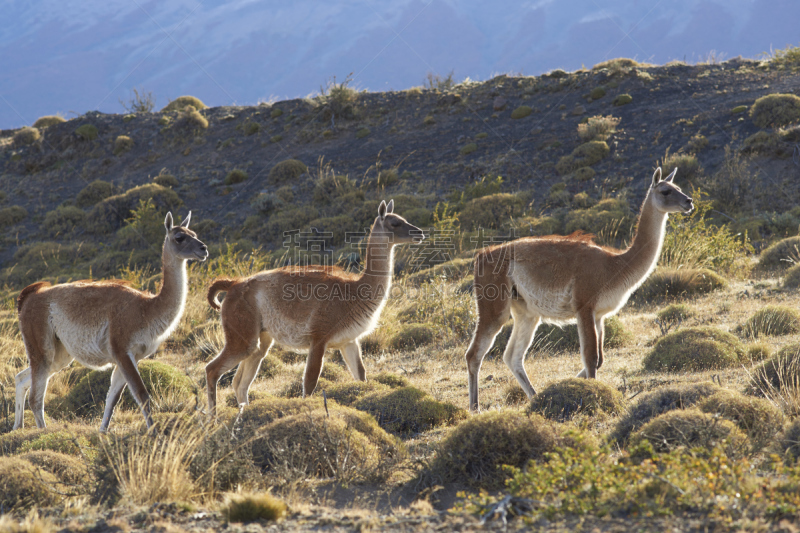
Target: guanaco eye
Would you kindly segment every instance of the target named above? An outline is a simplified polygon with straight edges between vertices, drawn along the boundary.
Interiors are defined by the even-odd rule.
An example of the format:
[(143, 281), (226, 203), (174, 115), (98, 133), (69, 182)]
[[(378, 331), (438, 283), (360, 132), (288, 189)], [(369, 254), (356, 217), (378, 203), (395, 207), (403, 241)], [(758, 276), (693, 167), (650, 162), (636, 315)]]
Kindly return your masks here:
[(667, 196), (670, 194), (671, 190), (669, 189), (662, 191), (662, 195)]
[(392, 226), (397, 227), (402, 223), (398, 220), (392, 220), (391, 223)]
[(185, 235), (181, 234), (175, 238), (176, 242), (181, 243), (185, 240)]

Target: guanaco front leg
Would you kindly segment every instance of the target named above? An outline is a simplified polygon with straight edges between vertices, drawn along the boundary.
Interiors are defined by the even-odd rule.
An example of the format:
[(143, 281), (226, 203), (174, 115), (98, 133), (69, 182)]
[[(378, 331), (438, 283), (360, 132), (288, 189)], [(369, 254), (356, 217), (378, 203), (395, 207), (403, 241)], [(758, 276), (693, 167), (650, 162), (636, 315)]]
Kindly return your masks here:
[(309, 396), (314, 392), (322, 369), (323, 359), (326, 348), (326, 344), (318, 341), (311, 345), (309, 350), (304, 374), (303, 393), (304, 398)]
[(365, 369), (362, 358), (360, 346), (357, 339), (346, 345), (341, 349), (344, 360), (354, 379), (361, 381), (366, 381)]
[(578, 373), (577, 377), (595, 379), (599, 360), (598, 347), (598, 337), (594, 313), (590, 308), (579, 312), (577, 316), (577, 326), (579, 335), (581, 354), (584, 367), (582, 371)]
[(503, 356), (504, 362), (510, 369), (528, 398), (531, 399), (536, 393), (530, 381), (524, 366), (525, 357), (533, 339), (540, 320), (538, 316), (529, 316), (523, 308), (524, 304), (512, 304), (512, 314), (514, 321), (511, 335)]

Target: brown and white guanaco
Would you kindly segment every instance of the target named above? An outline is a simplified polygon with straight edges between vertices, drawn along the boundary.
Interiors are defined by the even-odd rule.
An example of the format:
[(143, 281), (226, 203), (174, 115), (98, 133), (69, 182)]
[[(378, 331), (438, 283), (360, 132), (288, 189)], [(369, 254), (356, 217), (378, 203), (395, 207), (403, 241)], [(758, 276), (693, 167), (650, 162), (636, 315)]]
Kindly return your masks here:
[(128, 385), (150, 428), (152, 424), (148, 394), (138, 370), (138, 361), (154, 353), (176, 327), (183, 313), (187, 295), (187, 260), (205, 261), (208, 256), (207, 248), (188, 227), (192, 212), (179, 226), (174, 226), (171, 212), (165, 218), (166, 235), (162, 252), (163, 283), (158, 294), (135, 290), (119, 280), (97, 281), (80, 281), (53, 286), (46, 282), (33, 283), (21, 291), (17, 305), (20, 327), (30, 367), (16, 375), (16, 396), (15, 429), (23, 427), (24, 401), (30, 388), (30, 405), (38, 427), (44, 428), (44, 398), (49, 378), (75, 359), (87, 367), (101, 369), (115, 364), (100, 429), (106, 432), (114, 409), (124, 389)]
[(577, 322), (583, 366), (577, 377), (595, 378), (597, 369), (603, 365), (604, 317), (614, 314), (625, 304), (631, 294), (649, 275), (655, 267), (662, 247), (668, 214), (672, 212), (690, 213), (693, 208), (692, 200), (673, 183), (677, 168), (664, 181), (659, 167), (654, 174), (639, 216), (636, 234), (630, 246), (625, 250), (602, 247), (594, 243), (591, 235), (576, 233), (566, 236), (530, 237), (483, 249), (476, 254), (474, 283), (478, 318), (472, 341), (466, 353), (469, 385), (469, 407), (472, 412), (479, 410), (478, 387), (479, 373), (482, 361), (509, 315), (513, 317), (513, 327), (503, 358), (527, 396), (531, 399), (535, 393), (524, 367), (524, 360), (538, 326), (542, 321), (559, 325)]
[[(248, 404), (248, 392), (263, 359), (274, 342), (296, 349), (307, 349), (308, 353), (303, 381), (303, 396), (311, 395), (316, 387), (322, 367), (324, 353), (328, 348), (341, 350), (345, 363), (355, 379), (365, 381), (366, 375), (362, 360), (359, 338), (374, 330), (389, 293), (393, 274), (393, 254), (395, 245), (423, 239), (423, 231), (393, 213), (393, 201), (381, 203), (367, 241), (364, 271), (359, 276), (335, 267), (313, 266), (279, 268), (236, 279), (221, 278), (214, 281), (208, 291), (208, 301), (213, 308), (221, 310), (221, 321), (226, 341), (223, 349), (206, 367), (209, 414), (215, 416), (217, 382), (224, 373), (239, 365), (233, 380), (233, 386), (239, 406)], [(221, 305), (217, 298), (218, 292), (228, 291)]]

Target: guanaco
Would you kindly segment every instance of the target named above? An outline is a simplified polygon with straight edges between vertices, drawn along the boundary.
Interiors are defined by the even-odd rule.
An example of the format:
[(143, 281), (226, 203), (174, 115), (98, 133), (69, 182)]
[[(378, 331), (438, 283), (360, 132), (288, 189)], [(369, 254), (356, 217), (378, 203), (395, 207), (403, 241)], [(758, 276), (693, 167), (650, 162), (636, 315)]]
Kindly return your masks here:
[[(421, 241), (424, 232), (393, 212), (394, 204), (392, 199), (388, 204), (382, 201), (368, 238), (364, 271), (359, 276), (336, 267), (312, 266), (278, 268), (238, 279), (220, 278), (214, 281), (208, 291), (208, 303), (215, 309), (221, 309), (221, 321), (226, 343), (221, 351), (206, 367), (209, 415), (215, 415), (218, 378), (239, 364), (232, 383), (239, 406), (248, 404), (248, 392), (263, 359), (274, 342), (293, 348), (308, 350), (303, 380), (303, 397), (311, 395), (317, 386), (326, 349), (339, 349), (349, 370), (356, 380), (367, 380), (358, 339), (374, 329), (387, 299), (392, 281), (394, 247), (398, 244)], [(216, 296), (222, 291), (228, 291), (221, 305)]]
[(577, 232), (567, 236), (529, 237), (482, 249), (476, 255), (474, 263), (474, 286), (478, 318), (473, 338), (465, 356), (468, 370), (470, 412), (479, 410), (478, 389), (479, 371), (485, 354), (490, 350), (499, 331), (511, 315), (513, 319), (513, 327), (503, 358), (529, 399), (536, 395), (524, 367), (525, 356), (539, 324), (543, 322), (559, 325), (577, 322), (583, 366), (577, 377), (594, 378), (603, 361), (604, 318), (617, 312), (655, 268), (663, 242), (668, 214), (672, 212), (690, 213), (693, 208), (692, 200), (673, 183), (677, 168), (664, 180), (659, 167), (655, 172), (641, 209), (633, 242), (626, 250), (602, 247), (594, 243), (591, 235)]
[(30, 388), (30, 405), (39, 428), (45, 428), (44, 399), (49, 378), (75, 360), (92, 369), (104, 369), (114, 365), (100, 430), (106, 432), (114, 409), (127, 384), (145, 419), (148, 427), (152, 426), (149, 396), (138, 370), (138, 361), (153, 354), (177, 326), (183, 312), (187, 295), (187, 260), (206, 261), (208, 249), (189, 228), (191, 212), (179, 226), (173, 226), (172, 213), (167, 213), (165, 220), (166, 235), (162, 251), (163, 283), (158, 294), (136, 290), (120, 280), (80, 281), (53, 286), (47, 282), (38, 282), (24, 288), (18, 297), (17, 308), (20, 327), (30, 366), (16, 376), (16, 407), (14, 428), (23, 428), (25, 398)]

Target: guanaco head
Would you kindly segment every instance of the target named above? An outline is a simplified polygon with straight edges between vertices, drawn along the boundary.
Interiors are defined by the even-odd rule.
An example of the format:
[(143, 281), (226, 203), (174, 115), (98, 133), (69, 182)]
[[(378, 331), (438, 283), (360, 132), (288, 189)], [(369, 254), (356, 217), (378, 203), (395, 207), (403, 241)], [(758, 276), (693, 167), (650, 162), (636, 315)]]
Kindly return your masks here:
[(418, 243), (424, 239), (424, 234), (421, 229), (409, 223), (402, 217), (393, 213), (394, 206), (393, 199), (387, 204), (383, 200), (379, 206), (378, 215), (372, 227), (372, 232), (377, 233), (390, 235), (390, 243), (397, 244), (413, 242)]
[(208, 250), (205, 244), (198, 239), (196, 234), (189, 227), (191, 216), (190, 211), (185, 220), (178, 226), (174, 226), (172, 214), (168, 212), (164, 222), (167, 233), (165, 241), (165, 245), (172, 255), (179, 258), (188, 260), (192, 259), (204, 261), (208, 258)]
[(662, 172), (660, 166), (654, 173), (651, 186), (651, 192), (656, 208), (663, 213), (680, 212), (687, 214), (693, 210), (692, 198), (683, 193), (680, 188), (673, 183), (677, 171), (676, 167), (669, 176), (662, 180)]

